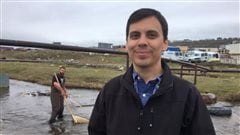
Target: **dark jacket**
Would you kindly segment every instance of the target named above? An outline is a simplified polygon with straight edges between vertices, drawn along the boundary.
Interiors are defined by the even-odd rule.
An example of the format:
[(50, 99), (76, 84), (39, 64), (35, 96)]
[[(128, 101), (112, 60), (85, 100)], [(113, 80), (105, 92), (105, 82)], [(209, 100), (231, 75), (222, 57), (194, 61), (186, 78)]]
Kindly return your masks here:
[(146, 105), (142, 107), (140, 99), (135, 90), (132, 77), (133, 68), (131, 67), (126, 73), (111, 80), (106, 84), (99, 94), (96, 101), (90, 120), (88, 130), (90, 135), (215, 135), (215, 131), (211, 119), (204, 103), (203, 102), (199, 93), (193, 84), (172, 75), (167, 65), (163, 61), (162, 63), (164, 71), (162, 80), (160, 84), (160, 87), (156, 92), (149, 100)]

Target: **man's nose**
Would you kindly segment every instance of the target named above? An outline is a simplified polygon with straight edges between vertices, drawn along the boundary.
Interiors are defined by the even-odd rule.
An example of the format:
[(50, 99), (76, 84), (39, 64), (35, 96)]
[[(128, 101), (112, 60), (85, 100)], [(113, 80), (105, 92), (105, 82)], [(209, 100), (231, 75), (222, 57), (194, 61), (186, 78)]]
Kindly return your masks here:
[(138, 46), (146, 46), (147, 44), (147, 39), (145, 35), (141, 35), (141, 36), (138, 42)]

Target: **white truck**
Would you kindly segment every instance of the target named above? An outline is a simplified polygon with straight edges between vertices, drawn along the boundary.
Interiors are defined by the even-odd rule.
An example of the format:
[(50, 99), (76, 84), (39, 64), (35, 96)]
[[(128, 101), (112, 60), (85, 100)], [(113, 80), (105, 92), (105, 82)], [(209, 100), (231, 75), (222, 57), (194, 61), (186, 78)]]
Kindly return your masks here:
[(183, 58), (181, 51), (179, 47), (169, 46), (168, 46), (167, 50), (162, 53), (161, 57), (166, 59), (177, 60), (182, 60)]
[(208, 56), (207, 52), (192, 50), (194, 51), (188, 51), (185, 55), (184, 53), (183, 60), (183, 61), (192, 62), (206, 62), (208, 60)]
[(208, 56), (208, 60), (206, 61), (210, 62), (215, 61), (220, 61), (220, 54), (217, 52), (207, 52)]

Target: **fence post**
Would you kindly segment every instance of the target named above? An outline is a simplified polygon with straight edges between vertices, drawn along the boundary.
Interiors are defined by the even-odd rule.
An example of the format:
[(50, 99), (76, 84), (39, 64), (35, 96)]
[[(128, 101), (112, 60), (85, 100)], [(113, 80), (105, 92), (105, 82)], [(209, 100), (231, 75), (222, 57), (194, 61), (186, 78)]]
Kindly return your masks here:
[(180, 77), (181, 79), (183, 75), (183, 64), (181, 64)]
[(194, 69), (195, 70), (194, 77), (194, 85), (196, 85), (197, 79), (197, 64), (195, 62)]

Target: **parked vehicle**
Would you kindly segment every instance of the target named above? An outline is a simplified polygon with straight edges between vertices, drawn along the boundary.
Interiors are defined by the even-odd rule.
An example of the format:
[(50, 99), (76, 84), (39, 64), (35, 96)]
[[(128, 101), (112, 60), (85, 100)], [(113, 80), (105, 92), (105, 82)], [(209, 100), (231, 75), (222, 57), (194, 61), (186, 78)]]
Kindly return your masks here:
[(207, 52), (208, 56), (208, 60), (206, 61), (210, 62), (215, 61), (220, 61), (220, 54), (217, 52)]
[(169, 46), (166, 51), (163, 52), (161, 57), (164, 58), (174, 60), (182, 60), (183, 58), (181, 51), (179, 47)]
[(183, 61), (192, 62), (206, 62), (208, 59), (208, 54), (205, 52), (201, 51), (197, 51), (193, 50), (195, 51), (189, 51), (184, 55), (183, 60)]
[(190, 54), (186, 53), (185, 55), (184, 53), (183, 61), (190, 62), (190, 63), (195, 62), (200, 62), (201, 60), (200, 56), (195, 56), (194, 54)]

